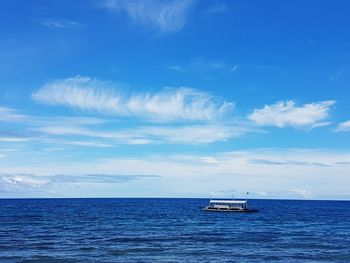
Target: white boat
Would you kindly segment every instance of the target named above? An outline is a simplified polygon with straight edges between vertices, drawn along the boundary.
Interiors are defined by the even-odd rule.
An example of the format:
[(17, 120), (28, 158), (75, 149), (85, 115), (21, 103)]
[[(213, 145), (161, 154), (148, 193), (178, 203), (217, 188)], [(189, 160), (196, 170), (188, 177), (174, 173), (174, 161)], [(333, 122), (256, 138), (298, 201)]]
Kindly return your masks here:
[(203, 210), (208, 211), (228, 212), (255, 212), (259, 211), (257, 209), (253, 209), (248, 207), (248, 200), (215, 200), (211, 199), (208, 206), (204, 207)]

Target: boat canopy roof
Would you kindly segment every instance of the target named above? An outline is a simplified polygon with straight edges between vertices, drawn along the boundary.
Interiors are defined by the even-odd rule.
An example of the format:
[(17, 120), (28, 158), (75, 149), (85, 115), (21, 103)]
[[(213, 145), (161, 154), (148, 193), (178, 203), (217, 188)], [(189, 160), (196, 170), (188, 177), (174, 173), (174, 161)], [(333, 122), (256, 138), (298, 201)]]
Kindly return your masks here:
[(210, 200), (210, 203), (220, 203), (235, 204), (246, 204), (247, 202), (248, 201), (238, 200)]

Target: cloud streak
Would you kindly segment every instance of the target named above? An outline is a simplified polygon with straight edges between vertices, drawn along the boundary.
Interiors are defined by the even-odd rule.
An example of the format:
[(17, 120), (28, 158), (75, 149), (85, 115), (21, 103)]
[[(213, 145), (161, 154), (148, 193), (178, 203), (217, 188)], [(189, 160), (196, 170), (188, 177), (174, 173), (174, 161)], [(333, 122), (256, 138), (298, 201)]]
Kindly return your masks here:
[(162, 33), (172, 33), (181, 30), (187, 22), (190, 9), (194, 2), (193, 0), (163, 0), (165, 1), (157, 0), (104, 0), (102, 3), (102, 7), (115, 12), (119, 14), (123, 12), (127, 14), (135, 23), (151, 27), (156, 29)]
[(49, 28), (64, 29), (76, 29), (84, 27), (84, 25), (80, 23), (75, 21), (65, 20), (48, 20), (44, 21), (40, 24), (42, 25)]
[(205, 124), (203, 125), (171, 126), (145, 126), (135, 127), (132, 129), (122, 129), (118, 131), (113, 131), (93, 130), (86, 128), (74, 126), (48, 126), (39, 128), (36, 130), (46, 134), (64, 136), (84, 136), (94, 138), (100, 138), (108, 140), (110, 143), (125, 144), (146, 144), (157, 143), (180, 144), (206, 144), (221, 141), (225, 141), (232, 138), (238, 137), (250, 132), (258, 132), (247, 127), (234, 126), (219, 124)]
[(4, 121), (8, 122), (21, 121), (28, 120), (28, 116), (21, 114), (17, 111), (13, 109), (6, 107), (4, 107), (0, 106), (0, 121), (4, 122)]
[(61, 105), (88, 111), (94, 111), (107, 113), (122, 116), (145, 118), (164, 121), (185, 120), (197, 121), (208, 120), (214, 120), (221, 117), (229, 115), (232, 111), (234, 106), (233, 102), (227, 102), (204, 92), (189, 88), (166, 88), (159, 92), (155, 93), (140, 93), (127, 96), (118, 88), (110, 88), (106, 83), (87, 77), (81, 77), (77, 77), (59, 80), (54, 81), (45, 85), (33, 94), (32, 98), (38, 102), (45, 103), (51, 105)]
[(335, 104), (335, 101), (330, 100), (305, 104), (301, 106), (297, 106), (294, 101), (290, 100), (291, 101), (281, 101), (271, 105), (266, 105), (260, 109), (255, 109), (248, 117), (248, 119), (254, 122), (258, 125), (263, 126), (275, 126), (281, 128), (286, 127), (301, 128), (299, 127), (313, 128), (326, 125), (330, 123), (323, 121), (329, 117), (330, 107)]
[[(217, 121), (199, 121), (167, 123), (151, 123), (139, 122), (131, 125), (125, 126), (123, 120), (116, 120), (109, 118), (75, 117), (54, 116), (50, 117), (25, 115), (13, 109), (3, 107), (2, 122), (8, 122), (9, 131), (0, 131), (0, 142), (13, 143), (38, 141), (45, 144), (49, 144), (75, 146), (106, 148), (114, 147), (120, 144), (138, 145), (147, 144), (207, 144), (225, 141), (242, 136), (248, 133), (263, 132), (243, 121), (237, 121), (233, 120), (227, 121), (223, 120)], [(18, 126), (22, 127), (21, 133), (15, 132)], [(11, 131), (10, 127), (14, 127)]]
[(0, 106), (0, 122), (17, 123), (28, 123), (34, 125), (47, 125), (54, 124), (58, 123), (68, 125), (72, 124), (79, 125), (93, 125), (102, 124), (107, 122), (107, 120), (101, 118), (97, 118), (80, 116), (36, 116), (25, 114), (23, 114), (19, 111), (15, 109), (6, 107)]
[(226, 5), (225, 3), (220, 3), (222, 2), (215, 1), (214, 3), (205, 10), (205, 12), (211, 14), (222, 13), (228, 11), (229, 9)]
[(320, 162), (309, 162), (301, 161), (283, 160), (276, 160), (258, 159), (251, 159), (253, 160), (248, 160), (252, 163), (259, 164), (270, 165), (277, 166), (275, 165), (288, 166), (307, 166), (324, 167), (328, 167), (332, 166), (332, 164)]
[(338, 132), (346, 132), (350, 131), (350, 120), (348, 121), (347, 121), (340, 123), (335, 131)]

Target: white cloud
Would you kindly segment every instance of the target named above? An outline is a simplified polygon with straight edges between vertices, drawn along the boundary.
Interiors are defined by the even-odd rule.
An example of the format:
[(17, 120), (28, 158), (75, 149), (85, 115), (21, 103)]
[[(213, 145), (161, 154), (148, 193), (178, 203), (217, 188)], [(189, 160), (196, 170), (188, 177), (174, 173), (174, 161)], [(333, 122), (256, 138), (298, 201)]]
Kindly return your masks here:
[(143, 133), (150, 137), (150, 138), (154, 137), (163, 139), (165, 142), (172, 143), (199, 144), (214, 143), (212, 142), (225, 141), (234, 137), (238, 137), (248, 132), (249, 130), (245, 128), (237, 127), (233, 127), (222, 125), (191, 125), (193, 126), (171, 127), (145, 127), (140, 130), (141, 135)]
[(204, 11), (207, 11), (205, 12), (212, 14), (216, 13), (220, 13), (228, 11), (229, 9), (226, 5), (225, 3), (221, 3), (221, 2), (216, 1)]
[(289, 191), (292, 193), (294, 193), (302, 197), (303, 198), (308, 199), (313, 197), (313, 194), (310, 192), (306, 190), (302, 189), (293, 189)]
[(259, 132), (258, 130), (254, 130), (247, 127), (245, 127), (240, 124), (235, 125), (234, 123), (230, 124), (216, 124), (194, 125), (183, 126), (173, 127), (149, 126), (141, 127), (136, 131), (141, 135), (147, 136), (145, 138), (151, 139), (155, 142), (169, 143), (176, 144), (206, 144), (218, 142), (226, 141), (230, 139), (239, 137), (251, 132)]
[(75, 29), (79, 28), (84, 27), (84, 25), (75, 21), (65, 20), (46, 20), (48, 21), (43, 21), (41, 24), (44, 26), (51, 28), (66, 29)]
[(20, 150), (19, 148), (4, 148), (6, 149), (1, 149), (2, 152), (16, 152)]
[(195, 57), (190, 61), (189, 66), (191, 68), (194, 70), (199, 71), (220, 71), (224, 70), (225, 71), (231, 68), (230, 67), (230, 66), (222, 60), (214, 60), (203, 57)]
[(329, 111), (331, 106), (336, 102), (331, 100), (305, 104), (301, 106), (296, 106), (295, 102), (290, 100), (285, 102), (281, 101), (276, 103), (272, 105), (266, 105), (261, 109), (255, 109), (248, 117), (249, 120), (253, 121), (259, 125), (264, 126), (270, 126), (285, 127), (290, 126), (295, 128), (300, 127), (307, 127), (312, 128), (322, 126), (330, 123), (323, 121), (329, 117)]
[(119, 89), (108, 88), (106, 83), (87, 77), (81, 77), (77, 77), (54, 81), (45, 85), (31, 96), (34, 100), (52, 105), (63, 105), (84, 110), (104, 112), (121, 116), (126, 116), (143, 117), (151, 119), (156, 119), (165, 121), (170, 120), (214, 120), (223, 116), (227, 115), (232, 111), (234, 104), (230, 102), (223, 101), (204, 92), (189, 88), (167, 88), (157, 93), (140, 93), (127, 96)]
[(176, 65), (175, 65), (168, 66), (168, 69), (170, 69), (174, 71), (179, 73), (183, 73), (187, 71), (184, 67)]
[(263, 191), (259, 191), (259, 192), (254, 193), (259, 196), (265, 197), (268, 196), (268, 193)]
[(6, 107), (0, 106), (0, 122), (21, 123), (25, 123), (33, 125), (50, 125), (58, 123), (68, 125), (72, 124), (77, 125), (95, 125), (102, 124), (107, 122), (107, 120), (101, 118), (97, 118), (80, 116), (81, 117), (75, 116), (54, 116), (50, 117), (36, 116), (24, 114), (20, 113), (18, 110)]
[(106, 0), (102, 1), (102, 7), (103, 7), (118, 13), (124, 12), (136, 23), (137, 23), (153, 27), (164, 33), (176, 32), (183, 28), (187, 21), (190, 8), (194, 2), (193, 0), (164, 0), (166, 1), (160, 0)]
[(114, 146), (113, 144), (109, 143), (105, 143), (90, 141), (66, 141), (65, 144), (77, 146), (97, 147), (104, 148), (109, 148)]
[(329, 79), (331, 81), (335, 80), (339, 78), (343, 75), (344, 71), (342, 68), (340, 69), (339, 69), (330, 76)]
[[(37, 138), (38, 141), (45, 143), (58, 145), (63, 146), (81, 146), (88, 147), (107, 148), (116, 147), (115, 143), (109, 142), (107, 142), (103, 140), (81, 140), (82, 139), (76, 140), (76, 138), (49, 138), (43, 137), (45, 138)], [(65, 133), (61, 134), (59, 132), (60, 130), (56, 131), (58, 132), (49, 132), (46, 134), (59, 135), (66, 135), (69, 133)], [(49, 148), (44, 149), (46, 150), (48, 149), (57, 150), (66, 150), (66, 148), (58, 147)], [(56, 127), (59, 129), (61, 128), (60, 127)], [(42, 129), (45, 130), (45, 128)]]
[(336, 132), (345, 132), (350, 131), (350, 120), (348, 121), (346, 121), (339, 124), (336, 130)]
[(187, 72), (188, 73), (193, 72), (197, 74), (199, 73), (206, 77), (207, 78), (213, 78), (209, 76), (207, 75), (209, 74), (221, 72), (219, 73), (227, 73), (227, 72), (231, 73), (235, 72), (238, 68), (240, 66), (236, 65), (233, 65), (233, 66), (226, 62), (222, 60), (208, 59), (210, 58), (202, 57), (194, 57), (194, 58), (185, 63), (178, 65), (172, 65), (168, 66), (168, 70), (169, 69), (179, 73), (183, 73)]
[(105, 144), (108, 145), (111, 143), (128, 144), (143, 144), (158, 143), (181, 144), (204, 144), (227, 140), (231, 138), (238, 137), (249, 132), (253, 132), (253, 130), (245, 127), (215, 124), (207, 124), (203, 125), (171, 126), (147, 126), (135, 127), (131, 129), (122, 129), (118, 131), (104, 130), (94, 130), (82, 127), (74, 126), (47, 126), (38, 128), (37, 131), (51, 135), (72, 136), (82, 136), (105, 139), (110, 142)]
[[(0, 130), (0, 142), (11, 143), (21, 143), (34, 141), (38, 141), (51, 143), (57, 143), (57, 141), (42, 137), (41, 135), (36, 132), (29, 131), (29, 129), (34, 129), (31, 127), (37, 127), (57, 125), (57, 124), (69, 126), (70, 125), (83, 126), (81, 127), (90, 126), (94, 126), (106, 123), (105, 119), (94, 118), (88, 117), (71, 117), (55, 116), (49, 117), (35, 116), (23, 114), (18, 111), (14, 109), (0, 106), (0, 123), (6, 123), (6, 130)], [(106, 144), (95, 142), (74, 142), (62, 141), (62, 143), (67, 144), (76, 145), (79, 143), (80, 145), (102, 147), (111, 147)], [(18, 127), (12, 127), (11, 124), (21, 125), (22, 127), (19, 133)]]
[(249, 124), (237, 121), (226, 121), (198, 122), (198, 121), (155, 124), (151, 125), (146, 125), (147, 122), (136, 123), (130, 126), (125, 127), (123, 121), (84, 117), (68, 117), (58, 116), (48, 117), (25, 115), (15, 110), (8, 108), (2, 108), (3, 117), (1, 121), (13, 123), (24, 127), (19, 135), (14, 128), (7, 131), (0, 132), (0, 142), (12, 143), (29, 142), (34, 142), (43, 143), (43, 148), (48, 148), (46, 144), (59, 146), (66, 145), (105, 148), (110, 147), (114, 147), (120, 144), (192, 144), (206, 144), (224, 141), (242, 136), (247, 133), (260, 132), (260, 129), (250, 127)]
[(8, 174), (0, 174), (0, 188), (1, 192), (17, 193), (20, 192), (35, 192), (45, 185), (46, 185), (46, 181), (31, 175), (15, 174), (10, 175)]
[(15, 110), (7, 107), (0, 106), (0, 121), (7, 121), (5, 122), (11, 121), (9, 122), (17, 121), (21, 121), (28, 120), (28, 116), (18, 113), (19, 112)]
[(229, 72), (231, 73), (235, 72), (238, 68), (238, 65), (237, 64), (235, 65), (231, 68)]
[(31, 138), (27, 138), (15, 137), (0, 137), (0, 142), (24, 142), (32, 140)]

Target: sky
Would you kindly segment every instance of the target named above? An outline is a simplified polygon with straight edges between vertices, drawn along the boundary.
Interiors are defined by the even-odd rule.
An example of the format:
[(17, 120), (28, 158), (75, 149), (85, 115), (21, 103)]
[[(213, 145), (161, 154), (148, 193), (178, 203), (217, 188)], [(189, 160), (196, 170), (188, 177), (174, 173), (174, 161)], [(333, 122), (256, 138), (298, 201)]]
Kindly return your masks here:
[(244, 196), (247, 191), (252, 198), (312, 199), (350, 199), (350, 15), (350, 2), (346, 0), (331, 1), (327, 0), (291, 1), (261, 0), (161, 0), (51, 0), (3, 0), (0, 4), (0, 198), (52, 197), (173, 197)]

